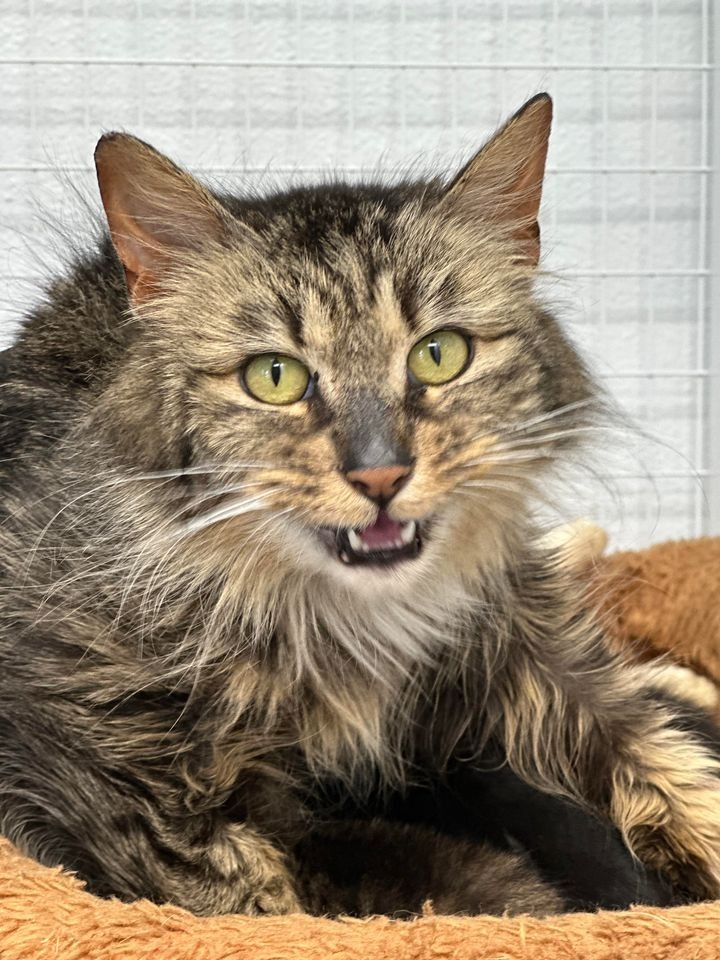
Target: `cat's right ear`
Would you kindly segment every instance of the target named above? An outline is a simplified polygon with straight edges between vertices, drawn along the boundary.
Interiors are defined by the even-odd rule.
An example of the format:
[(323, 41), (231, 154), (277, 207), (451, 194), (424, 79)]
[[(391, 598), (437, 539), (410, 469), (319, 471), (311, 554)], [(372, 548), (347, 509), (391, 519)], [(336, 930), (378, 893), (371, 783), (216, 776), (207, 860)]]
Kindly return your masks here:
[(201, 249), (209, 244), (221, 242), (228, 231), (230, 216), (201, 184), (152, 147), (129, 134), (109, 133), (99, 140), (94, 154), (100, 192), (113, 243), (124, 268), (131, 302), (140, 303), (149, 298), (161, 287), (163, 274), (178, 253)]

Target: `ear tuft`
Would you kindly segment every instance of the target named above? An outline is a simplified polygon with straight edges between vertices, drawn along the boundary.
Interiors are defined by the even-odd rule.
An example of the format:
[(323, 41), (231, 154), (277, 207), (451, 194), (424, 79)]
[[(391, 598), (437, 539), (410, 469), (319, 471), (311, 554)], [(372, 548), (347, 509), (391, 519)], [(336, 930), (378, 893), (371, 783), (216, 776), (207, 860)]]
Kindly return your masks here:
[(535, 266), (539, 262), (540, 248), (538, 218), (553, 111), (552, 98), (546, 93), (540, 93), (531, 99), (514, 115), (466, 165), (448, 187), (440, 203), (447, 212), (468, 219), (494, 220), (506, 224), (518, 243), (519, 259)]
[(124, 267), (130, 296), (135, 303), (146, 299), (161, 285), (162, 277), (174, 256), (183, 251), (198, 250), (210, 243), (221, 241), (226, 231), (229, 215), (199, 182), (145, 142), (128, 134), (112, 132), (99, 139), (94, 155), (100, 191), (113, 243)]

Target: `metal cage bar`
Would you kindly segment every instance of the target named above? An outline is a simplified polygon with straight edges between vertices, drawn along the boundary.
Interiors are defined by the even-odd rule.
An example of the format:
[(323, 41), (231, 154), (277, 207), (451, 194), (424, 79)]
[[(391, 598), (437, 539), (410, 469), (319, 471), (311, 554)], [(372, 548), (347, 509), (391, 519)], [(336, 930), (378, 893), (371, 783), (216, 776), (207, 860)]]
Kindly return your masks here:
[[(710, 292), (704, 303), (705, 315), (700, 318), (705, 324), (708, 333), (704, 345), (704, 361), (707, 365), (706, 392), (707, 399), (704, 438), (704, 459), (707, 465), (708, 477), (705, 483), (706, 499), (704, 505), (703, 532), (720, 534), (720, 72), (716, 69), (712, 76), (712, 84), (707, 83), (706, 96), (711, 104), (708, 113), (709, 130), (705, 140), (705, 149), (712, 154), (712, 177), (706, 195), (706, 206), (710, 212), (703, 238), (710, 268), (710, 276), (705, 286)], [(707, 28), (707, 45), (716, 61), (720, 52), (720, 11), (715, 7), (708, 8), (708, 0), (703, 3), (705, 21)]]

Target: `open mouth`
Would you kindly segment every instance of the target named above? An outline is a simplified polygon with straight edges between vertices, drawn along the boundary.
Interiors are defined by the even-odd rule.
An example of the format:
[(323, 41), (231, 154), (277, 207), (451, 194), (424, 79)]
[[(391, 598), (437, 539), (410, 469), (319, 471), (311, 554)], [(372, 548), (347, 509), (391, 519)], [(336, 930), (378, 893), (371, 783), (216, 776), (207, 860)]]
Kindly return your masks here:
[(360, 529), (347, 528), (337, 531), (335, 542), (340, 561), (349, 565), (363, 564), (370, 565), (389, 565), (417, 557), (422, 549), (422, 541), (417, 523), (413, 521), (401, 522), (394, 520), (382, 509), (373, 525)]

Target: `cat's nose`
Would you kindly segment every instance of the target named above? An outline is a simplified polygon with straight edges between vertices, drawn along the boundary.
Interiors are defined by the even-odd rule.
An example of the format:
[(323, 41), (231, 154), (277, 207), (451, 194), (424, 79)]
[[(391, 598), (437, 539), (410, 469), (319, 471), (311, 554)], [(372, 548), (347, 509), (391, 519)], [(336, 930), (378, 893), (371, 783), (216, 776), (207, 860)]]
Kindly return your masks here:
[(407, 483), (412, 473), (412, 466), (396, 465), (362, 469), (353, 469), (345, 472), (345, 476), (348, 482), (367, 497), (383, 505), (389, 502)]

